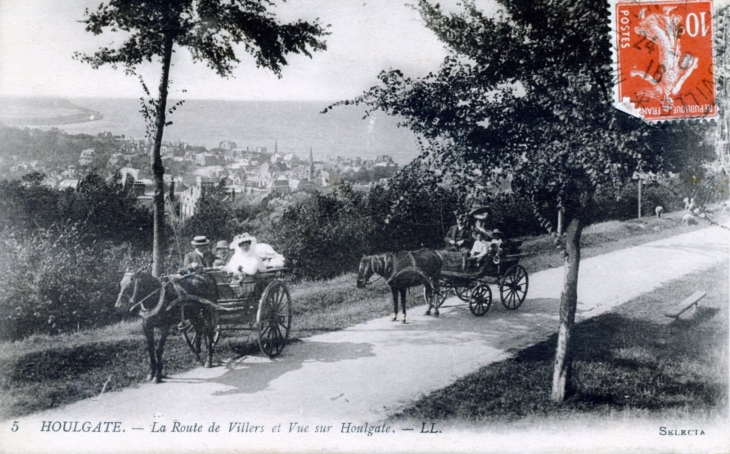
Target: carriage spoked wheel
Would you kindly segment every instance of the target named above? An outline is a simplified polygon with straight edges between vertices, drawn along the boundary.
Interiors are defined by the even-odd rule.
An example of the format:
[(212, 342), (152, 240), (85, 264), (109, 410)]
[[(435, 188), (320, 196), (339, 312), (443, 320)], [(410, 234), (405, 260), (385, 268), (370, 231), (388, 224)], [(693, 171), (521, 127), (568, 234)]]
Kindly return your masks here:
[(291, 298), (287, 287), (281, 280), (274, 280), (266, 287), (259, 303), (256, 321), (258, 330), (258, 342), (262, 352), (271, 358), (278, 356), (282, 351), (286, 344), (291, 326)]
[(492, 293), (488, 284), (480, 284), (472, 289), (469, 301), (469, 310), (476, 316), (482, 316), (488, 312), (491, 306), (492, 300)]
[[(181, 317), (182, 321), (178, 324), (178, 329), (182, 334), (190, 351), (201, 361), (200, 354), (204, 347), (206, 352), (209, 347), (214, 347), (217, 343), (219, 338), (220, 332), (219, 326), (215, 324), (213, 319), (205, 314), (198, 305), (181, 303)], [(208, 333), (213, 329), (213, 335), (211, 341), (211, 345), (209, 345), (209, 338)], [(196, 325), (193, 321), (193, 317), (198, 317), (198, 329), (196, 329)]]
[[(445, 301), (446, 297), (445, 289), (444, 291), (443, 289), (438, 292), (434, 293), (433, 298), (434, 298), (433, 303), (433, 308), (440, 308)], [(428, 303), (429, 299), (428, 298), (428, 290), (424, 285), (423, 292), (423, 297), (425, 302)]]
[(514, 265), (505, 272), (499, 282), (499, 287), (502, 303), (505, 308), (512, 310), (517, 309), (524, 301), (528, 290), (529, 282), (528, 276), (525, 268), (520, 265)]
[(454, 287), (455, 295), (460, 299), (465, 302), (469, 302), (471, 298), (471, 293), (476, 286), (478, 282), (474, 281), (465, 286), (460, 286)]

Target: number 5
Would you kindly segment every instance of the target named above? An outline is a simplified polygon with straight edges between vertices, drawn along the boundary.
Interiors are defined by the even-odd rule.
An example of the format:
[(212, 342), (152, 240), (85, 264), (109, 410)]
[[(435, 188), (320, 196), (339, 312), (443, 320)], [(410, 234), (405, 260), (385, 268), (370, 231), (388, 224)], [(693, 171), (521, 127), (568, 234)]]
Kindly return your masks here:
[(14, 421), (11, 430), (11, 432), (17, 432), (19, 428), (18, 423), (18, 421)]

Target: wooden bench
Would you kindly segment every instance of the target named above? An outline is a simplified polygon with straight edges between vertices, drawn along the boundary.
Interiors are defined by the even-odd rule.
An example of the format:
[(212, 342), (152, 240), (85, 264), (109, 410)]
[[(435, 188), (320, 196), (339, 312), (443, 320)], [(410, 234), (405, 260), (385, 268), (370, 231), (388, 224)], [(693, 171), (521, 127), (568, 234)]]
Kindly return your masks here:
[(694, 306), (696, 309), (698, 306), (698, 302), (706, 296), (706, 292), (701, 291), (697, 291), (681, 302), (675, 306), (675, 307), (665, 314), (666, 317), (677, 319), (684, 313), (688, 310)]

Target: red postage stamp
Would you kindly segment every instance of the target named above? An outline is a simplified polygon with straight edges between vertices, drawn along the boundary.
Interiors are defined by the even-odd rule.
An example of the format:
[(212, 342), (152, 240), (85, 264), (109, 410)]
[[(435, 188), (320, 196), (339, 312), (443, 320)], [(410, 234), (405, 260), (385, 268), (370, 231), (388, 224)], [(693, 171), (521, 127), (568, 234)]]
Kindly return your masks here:
[(717, 116), (716, 90), (714, 74), (712, 0), (615, 0), (611, 3), (612, 35), (615, 52), (616, 83), (614, 105), (621, 110), (649, 121), (713, 118)]

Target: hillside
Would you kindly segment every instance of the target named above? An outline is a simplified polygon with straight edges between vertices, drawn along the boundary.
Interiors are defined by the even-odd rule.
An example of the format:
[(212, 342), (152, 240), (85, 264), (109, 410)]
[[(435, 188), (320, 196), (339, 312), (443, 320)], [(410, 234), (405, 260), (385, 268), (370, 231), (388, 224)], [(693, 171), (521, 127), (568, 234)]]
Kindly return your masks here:
[(72, 124), (103, 119), (103, 113), (76, 105), (67, 100), (59, 98), (28, 98), (0, 97), (0, 123), (11, 125), (46, 126)]

